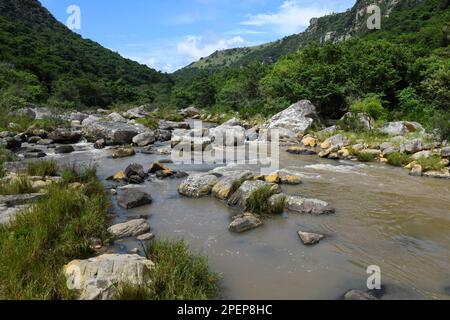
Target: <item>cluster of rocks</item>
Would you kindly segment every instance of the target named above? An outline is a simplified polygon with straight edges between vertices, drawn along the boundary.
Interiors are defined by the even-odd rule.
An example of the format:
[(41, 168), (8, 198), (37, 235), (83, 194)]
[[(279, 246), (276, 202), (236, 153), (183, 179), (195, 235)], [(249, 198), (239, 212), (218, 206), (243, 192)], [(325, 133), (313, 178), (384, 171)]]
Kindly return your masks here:
[[(269, 207), (275, 208), (281, 198), (286, 210), (297, 213), (318, 215), (331, 214), (336, 211), (326, 202), (320, 200), (288, 195), (283, 194), (280, 184), (301, 184), (301, 178), (297, 176), (282, 171), (267, 175), (257, 175), (249, 171), (243, 171), (224, 168), (219, 168), (203, 174), (193, 175), (189, 177), (181, 183), (178, 190), (181, 195), (192, 198), (197, 198), (211, 195), (216, 198), (226, 202), (228, 206), (243, 212), (233, 217), (229, 227), (230, 231), (239, 233), (257, 228), (263, 225), (263, 218), (254, 212), (247, 212), (247, 202), (255, 191), (266, 189), (270, 189), (270, 194), (267, 200)], [(318, 243), (317, 237), (309, 236), (305, 233), (301, 232), (304, 237), (302, 239), (305, 244), (313, 244)]]
[(184, 172), (173, 170), (166, 166), (166, 165), (159, 162), (154, 162), (146, 172), (141, 164), (133, 163), (128, 166), (124, 171), (120, 171), (115, 174), (107, 179), (108, 180), (117, 182), (121, 183), (134, 184), (143, 184), (147, 178), (153, 176), (161, 180), (169, 178), (174, 179), (185, 178), (188, 174)]
[[(395, 153), (405, 154), (411, 157), (411, 162), (404, 166), (411, 171), (411, 175), (420, 176), (425, 176), (450, 179), (449, 165), (450, 151), (450, 147), (444, 143), (438, 142), (424, 142), (432, 138), (426, 135), (424, 129), (420, 124), (412, 122), (393, 122), (386, 125), (379, 130), (389, 136), (385, 142), (379, 143), (372, 142), (369, 144), (362, 140), (354, 142), (342, 133), (337, 133), (337, 126), (326, 129), (327, 135), (336, 133), (323, 141), (313, 135), (309, 134), (302, 137), (300, 142), (287, 148), (287, 152), (294, 154), (305, 155), (317, 155), (322, 158), (326, 158), (336, 160), (351, 160), (355, 161), (359, 160), (358, 155), (364, 154), (382, 163), (388, 163), (388, 157)], [(420, 159), (440, 156), (442, 170), (435, 170), (421, 167), (418, 163)], [(419, 135), (419, 138), (407, 138), (412, 135), (416, 136)], [(324, 132), (319, 132), (317, 136), (322, 136)]]

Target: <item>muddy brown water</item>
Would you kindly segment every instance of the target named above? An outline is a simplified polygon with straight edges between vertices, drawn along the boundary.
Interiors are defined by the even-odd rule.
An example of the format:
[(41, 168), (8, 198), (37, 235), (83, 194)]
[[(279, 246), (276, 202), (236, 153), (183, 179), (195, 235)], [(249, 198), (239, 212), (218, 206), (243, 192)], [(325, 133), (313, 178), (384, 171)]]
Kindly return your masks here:
[[(282, 186), (284, 192), (325, 200), (337, 209), (336, 215), (326, 216), (312, 216), (289, 213), (266, 220), (264, 227), (242, 234), (234, 234), (227, 231), (231, 216), (236, 213), (224, 203), (211, 197), (190, 199), (181, 196), (176, 192), (181, 180), (148, 181), (138, 188), (151, 193), (154, 204), (125, 212), (118, 207), (114, 198), (116, 221), (121, 222), (136, 216), (147, 215), (153, 232), (159, 238), (185, 239), (193, 249), (207, 255), (212, 269), (222, 275), (222, 298), (237, 299), (338, 299), (349, 289), (365, 289), (367, 279), (366, 268), (375, 264), (382, 270), (382, 282), (385, 287), (384, 299), (449, 299), (450, 273), (450, 182), (446, 180), (411, 177), (403, 169), (377, 164), (364, 164), (347, 161), (322, 160), (315, 156), (299, 156), (281, 152), (280, 167), (301, 175), (304, 183), (298, 186)], [(135, 161), (147, 167), (153, 162), (171, 157), (138, 153), (135, 157), (116, 160), (110, 159), (111, 150), (94, 150), (90, 144), (79, 144), (75, 153), (63, 156), (51, 155), (61, 163), (89, 163), (97, 165), (99, 177), (103, 180)], [(304, 247), (296, 234), (299, 230), (317, 232), (327, 236), (318, 246)], [(209, 171), (212, 166), (179, 166), (169, 165), (169, 167), (191, 173)], [(140, 245), (131, 241), (118, 242), (118, 250), (129, 250)]]

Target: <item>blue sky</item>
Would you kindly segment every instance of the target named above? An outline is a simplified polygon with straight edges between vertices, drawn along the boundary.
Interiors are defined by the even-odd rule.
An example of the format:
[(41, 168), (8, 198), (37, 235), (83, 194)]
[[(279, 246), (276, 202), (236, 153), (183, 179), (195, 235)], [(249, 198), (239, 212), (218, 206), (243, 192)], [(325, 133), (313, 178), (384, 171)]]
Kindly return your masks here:
[(163, 1), (143, 0), (41, 0), (42, 4), (61, 22), (66, 23), (69, 16), (66, 9), (71, 5), (78, 5), (81, 10), (81, 29), (73, 31), (80, 33), (83, 37), (92, 39), (126, 57), (166, 72), (171, 72), (212, 53), (216, 50), (236, 47), (256, 45), (279, 39), (285, 36), (303, 31), (308, 25), (311, 18), (334, 12), (341, 12), (351, 7), (356, 0), (181, 0), (167, 0)]

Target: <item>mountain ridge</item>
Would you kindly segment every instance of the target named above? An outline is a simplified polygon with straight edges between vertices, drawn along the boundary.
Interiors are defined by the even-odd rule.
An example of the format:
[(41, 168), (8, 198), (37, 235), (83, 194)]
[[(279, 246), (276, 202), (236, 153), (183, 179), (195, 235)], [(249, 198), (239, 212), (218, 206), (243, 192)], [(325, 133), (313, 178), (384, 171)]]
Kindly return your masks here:
[(202, 58), (179, 70), (174, 74), (181, 74), (193, 69), (213, 70), (224, 67), (240, 67), (248, 65), (251, 62), (256, 60), (264, 64), (269, 64), (274, 62), (283, 56), (300, 50), (306, 46), (314, 42), (322, 44), (327, 41), (340, 42), (370, 32), (365, 25), (365, 21), (370, 15), (365, 9), (370, 5), (375, 4), (379, 6), (382, 12), (383, 17), (389, 16), (392, 10), (399, 4), (406, 0), (357, 0), (354, 6), (341, 13), (335, 13), (321, 17), (311, 19), (309, 27), (303, 32), (291, 35), (275, 41), (256, 46), (230, 49), (217, 51), (207, 57)]

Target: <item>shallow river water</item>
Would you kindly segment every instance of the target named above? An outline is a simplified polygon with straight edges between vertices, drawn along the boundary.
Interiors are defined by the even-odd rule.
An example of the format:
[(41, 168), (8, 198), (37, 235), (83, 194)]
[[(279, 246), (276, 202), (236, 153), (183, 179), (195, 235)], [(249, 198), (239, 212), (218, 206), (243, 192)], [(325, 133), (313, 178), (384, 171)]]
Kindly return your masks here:
[[(381, 268), (383, 284), (385, 288), (383, 299), (450, 299), (450, 182), (446, 180), (410, 177), (405, 170), (384, 165), (324, 160), (314, 156), (299, 156), (281, 152), (280, 166), (302, 176), (304, 184), (297, 186), (282, 186), (283, 192), (324, 200), (336, 208), (336, 214), (328, 216), (312, 216), (289, 213), (266, 220), (264, 227), (242, 234), (231, 234), (227, 228), (235, 212), (224, 203), (212, 197), (189, 199), (181, 196), (176, 192), (181, 180), (149, 181), (137, 187), (152, 194), (154, 200), (152, 205), (125, 212), (114, 203), (118, 223), (135, 216), (148, 215), (152, 231), (159, 238), (185, 239), (194, 250), (200, 251), (208, 256), (212, 269), (222, 275), (222, 298), (237, 299), (338, 299), (349, 289), (365, 289), (368, 276), (366, 270), (368, 266), (376, 265)], [(60, 163), (89, 163), (97, 165), (99, 177), (103, 180), (135, 161), (148, 168), (152, 162), (171, 157), (138, 153), (135, 157), (116, 160), (108, 158), (112, 150), (94, 150), (90, 144), (81, 144), (76, 146), (79, 151), (69, 155), (55, 156)], [(316, 232), (327, 236), (318, 246), (304, 247), (296, 234), (298, 230)], [(167, 166), (190, 173), (198, 171), (209, 171), (211, 167)], [(126, 241), (118, 244), (122, 250), (136, 248), (139, 244)]]

